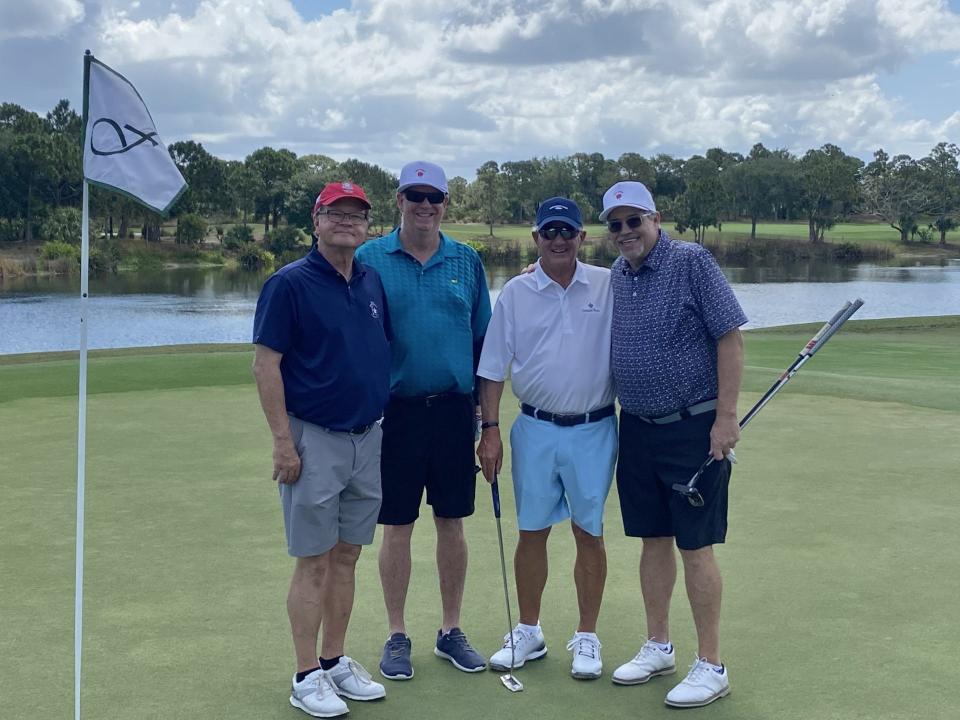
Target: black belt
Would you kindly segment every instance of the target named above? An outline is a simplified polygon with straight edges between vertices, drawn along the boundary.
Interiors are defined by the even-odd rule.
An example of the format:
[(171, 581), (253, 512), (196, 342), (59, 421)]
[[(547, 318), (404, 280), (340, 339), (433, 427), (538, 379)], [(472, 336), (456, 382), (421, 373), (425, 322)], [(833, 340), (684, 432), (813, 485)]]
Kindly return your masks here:
[(468, 394), (452, 392), (443, 392), (429, 395), (417, 396), (399, 396), (395, 395), (391, 396), (391, 401), (399, 402), (403, 404), (427, 407), (445, 402), (472, 397)]
[(655, 417), (647, 417), (625, 411), (628, 414), (646, 423), (660, 425), (670, 424), (687, 418), (714, 410), (717, 405), (717, 399), (710, 400), (698, 403), (666, 415)]
[(521, 403), (521, 409), (523, 413), (536, 419), (552, 422), (558, 426), (567, 427), (588, 423), (596, 422), (605, 418), (613, 415), (615, 411), (614, 405), (609, 405), (587, 413), (575, 414), (562, 414), (552, 413), (535, 408), (525, 403)]
[(372, 428), (375, 423), (368, 423), (370, 424), (360, 425), (355, 427), (348, 430), (341, 431), (352, 435), (361, 435), (366, 433)]

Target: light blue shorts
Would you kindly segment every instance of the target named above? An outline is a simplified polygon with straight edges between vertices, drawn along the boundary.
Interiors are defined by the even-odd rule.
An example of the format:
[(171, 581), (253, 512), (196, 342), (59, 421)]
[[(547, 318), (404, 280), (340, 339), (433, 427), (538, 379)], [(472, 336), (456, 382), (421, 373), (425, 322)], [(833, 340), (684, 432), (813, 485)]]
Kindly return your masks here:
[(529, 531), (542, 530), (570, 517), (578, 527), (594, 536), (602, 536), (604, 506), (611, 485), (617, 453), (617, 424), (615, 415), (598, 422), (566, 427), (521, 414), (511, 428), (512, 470), (519, 529)]

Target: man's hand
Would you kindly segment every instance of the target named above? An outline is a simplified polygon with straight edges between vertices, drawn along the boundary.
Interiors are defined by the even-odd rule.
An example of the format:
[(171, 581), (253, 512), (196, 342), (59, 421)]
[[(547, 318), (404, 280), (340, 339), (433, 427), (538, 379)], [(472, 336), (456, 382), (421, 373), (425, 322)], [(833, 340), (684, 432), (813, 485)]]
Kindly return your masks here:
[(716, 461), (722, 460), (736, 445), (740, 437), (740, 430), (738, 421), (735, 414), (729, 413), (722, 414), (718, 413), (710, 432), (710, 453)]
[(294, 484), (299, 478), (301, 467), (301, 460), (290, 437), (282, 439), (278, 438), (274, 440), (273, 461), (273, 481), (284, 484)]
[(481, 438), (476, 451), (484, 477), (492, 485), (496, 476), (501, 470), (503, 454), (503, 449), (498, 427), (492, 427), (482, 430)]
[(520, 273), (522, 275), (529, 274), (535, 271), (536, 267), (536, 263), (530, 263), (521, 270)]

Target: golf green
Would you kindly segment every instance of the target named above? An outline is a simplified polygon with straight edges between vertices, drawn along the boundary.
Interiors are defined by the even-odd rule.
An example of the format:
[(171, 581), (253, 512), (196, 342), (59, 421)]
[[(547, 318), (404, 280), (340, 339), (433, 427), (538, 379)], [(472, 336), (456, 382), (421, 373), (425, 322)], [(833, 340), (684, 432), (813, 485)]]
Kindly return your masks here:
[[(852, 322), (817, 355), (743, 434), (732, 486), (729, 542), (717, 550), (725, 581), (722, 646), (733, 693), (705, 710), (674, 711), (663, 707), (663, 696), (694, 658), (696, 642), (680, 576), (671, 618), (680, 674), (628, 689), (610, 684), (611, 671), (638, 651), (645, 627), (637, 577), (638, 541), (623, 537), (615, 491), (607, 503), (608, 582), (598, 633), (603, 643), (604, 677), (596, 682), (573, 681), (565, 645), (577, 622), (570, 531), (558, 525), (550, 542), (551, 571), (541, 620), (551, 652), (519, 672), (525, 692), (508, 694), (492, 672), (465, 675), (431, 653), (440, 612), (430, 519), (417, 528), (408, 614), (416, 677), (407, 683), (389, 683), (382, 703), (350, 703), (351, 717), (372, 719), (669, 717), (678, 712), (721, 719), (950, 718), (960, 631), (954, 617), (960, 590), (960, 545), (954, 523), (960, 495), (955, 475), (960, 398), (960, 317)], [(284, 601), (290, 570), (270, 467), (270, 443), (249, 370), (248, 346), (99, 352), (91, 357), (87, 461), (83, 700), (84, 718), (248, 719), (307, 717), (287, 705), (292, 658)], [(72, 715), (72, 697), (77, 359), (62, 356), (0, 357), (0, 717), (31, 720)], [(479, 650), (493, 653), (506, 630), (495, 526), (486, 485), (480, 482), (476, 514), (466, 522), (471, 555), (462, 625)], [(362, 554), (347, 651), (374, 672), (387, 631), (373, 546)], [(747, 368), (740, 410), (745, 411), (793, 359), (815, 328), (809, 326), (747, 333)], [(505, 539), (510, 553), (517, 533), (507, 466), (503, 486)]]

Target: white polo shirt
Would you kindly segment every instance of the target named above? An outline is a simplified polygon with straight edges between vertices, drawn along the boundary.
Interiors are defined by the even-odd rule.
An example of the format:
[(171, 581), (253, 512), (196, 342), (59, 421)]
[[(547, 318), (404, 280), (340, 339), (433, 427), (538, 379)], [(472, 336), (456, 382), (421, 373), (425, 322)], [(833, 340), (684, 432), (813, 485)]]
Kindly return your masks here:
[(489, 380), (502, 381), (510, 374), (514, 393), (522, 402), (552, 413), (577, 414), (592, 411), (614, 403), (610, 356), (611, 352), (612, 293), (609, 270), (578, 262), (572, 283), (565, 289), (548, 277), (538, 262), (534, 272), (513, 278), (504, 287), (500, 294), (487, 330), (477, 374)]

